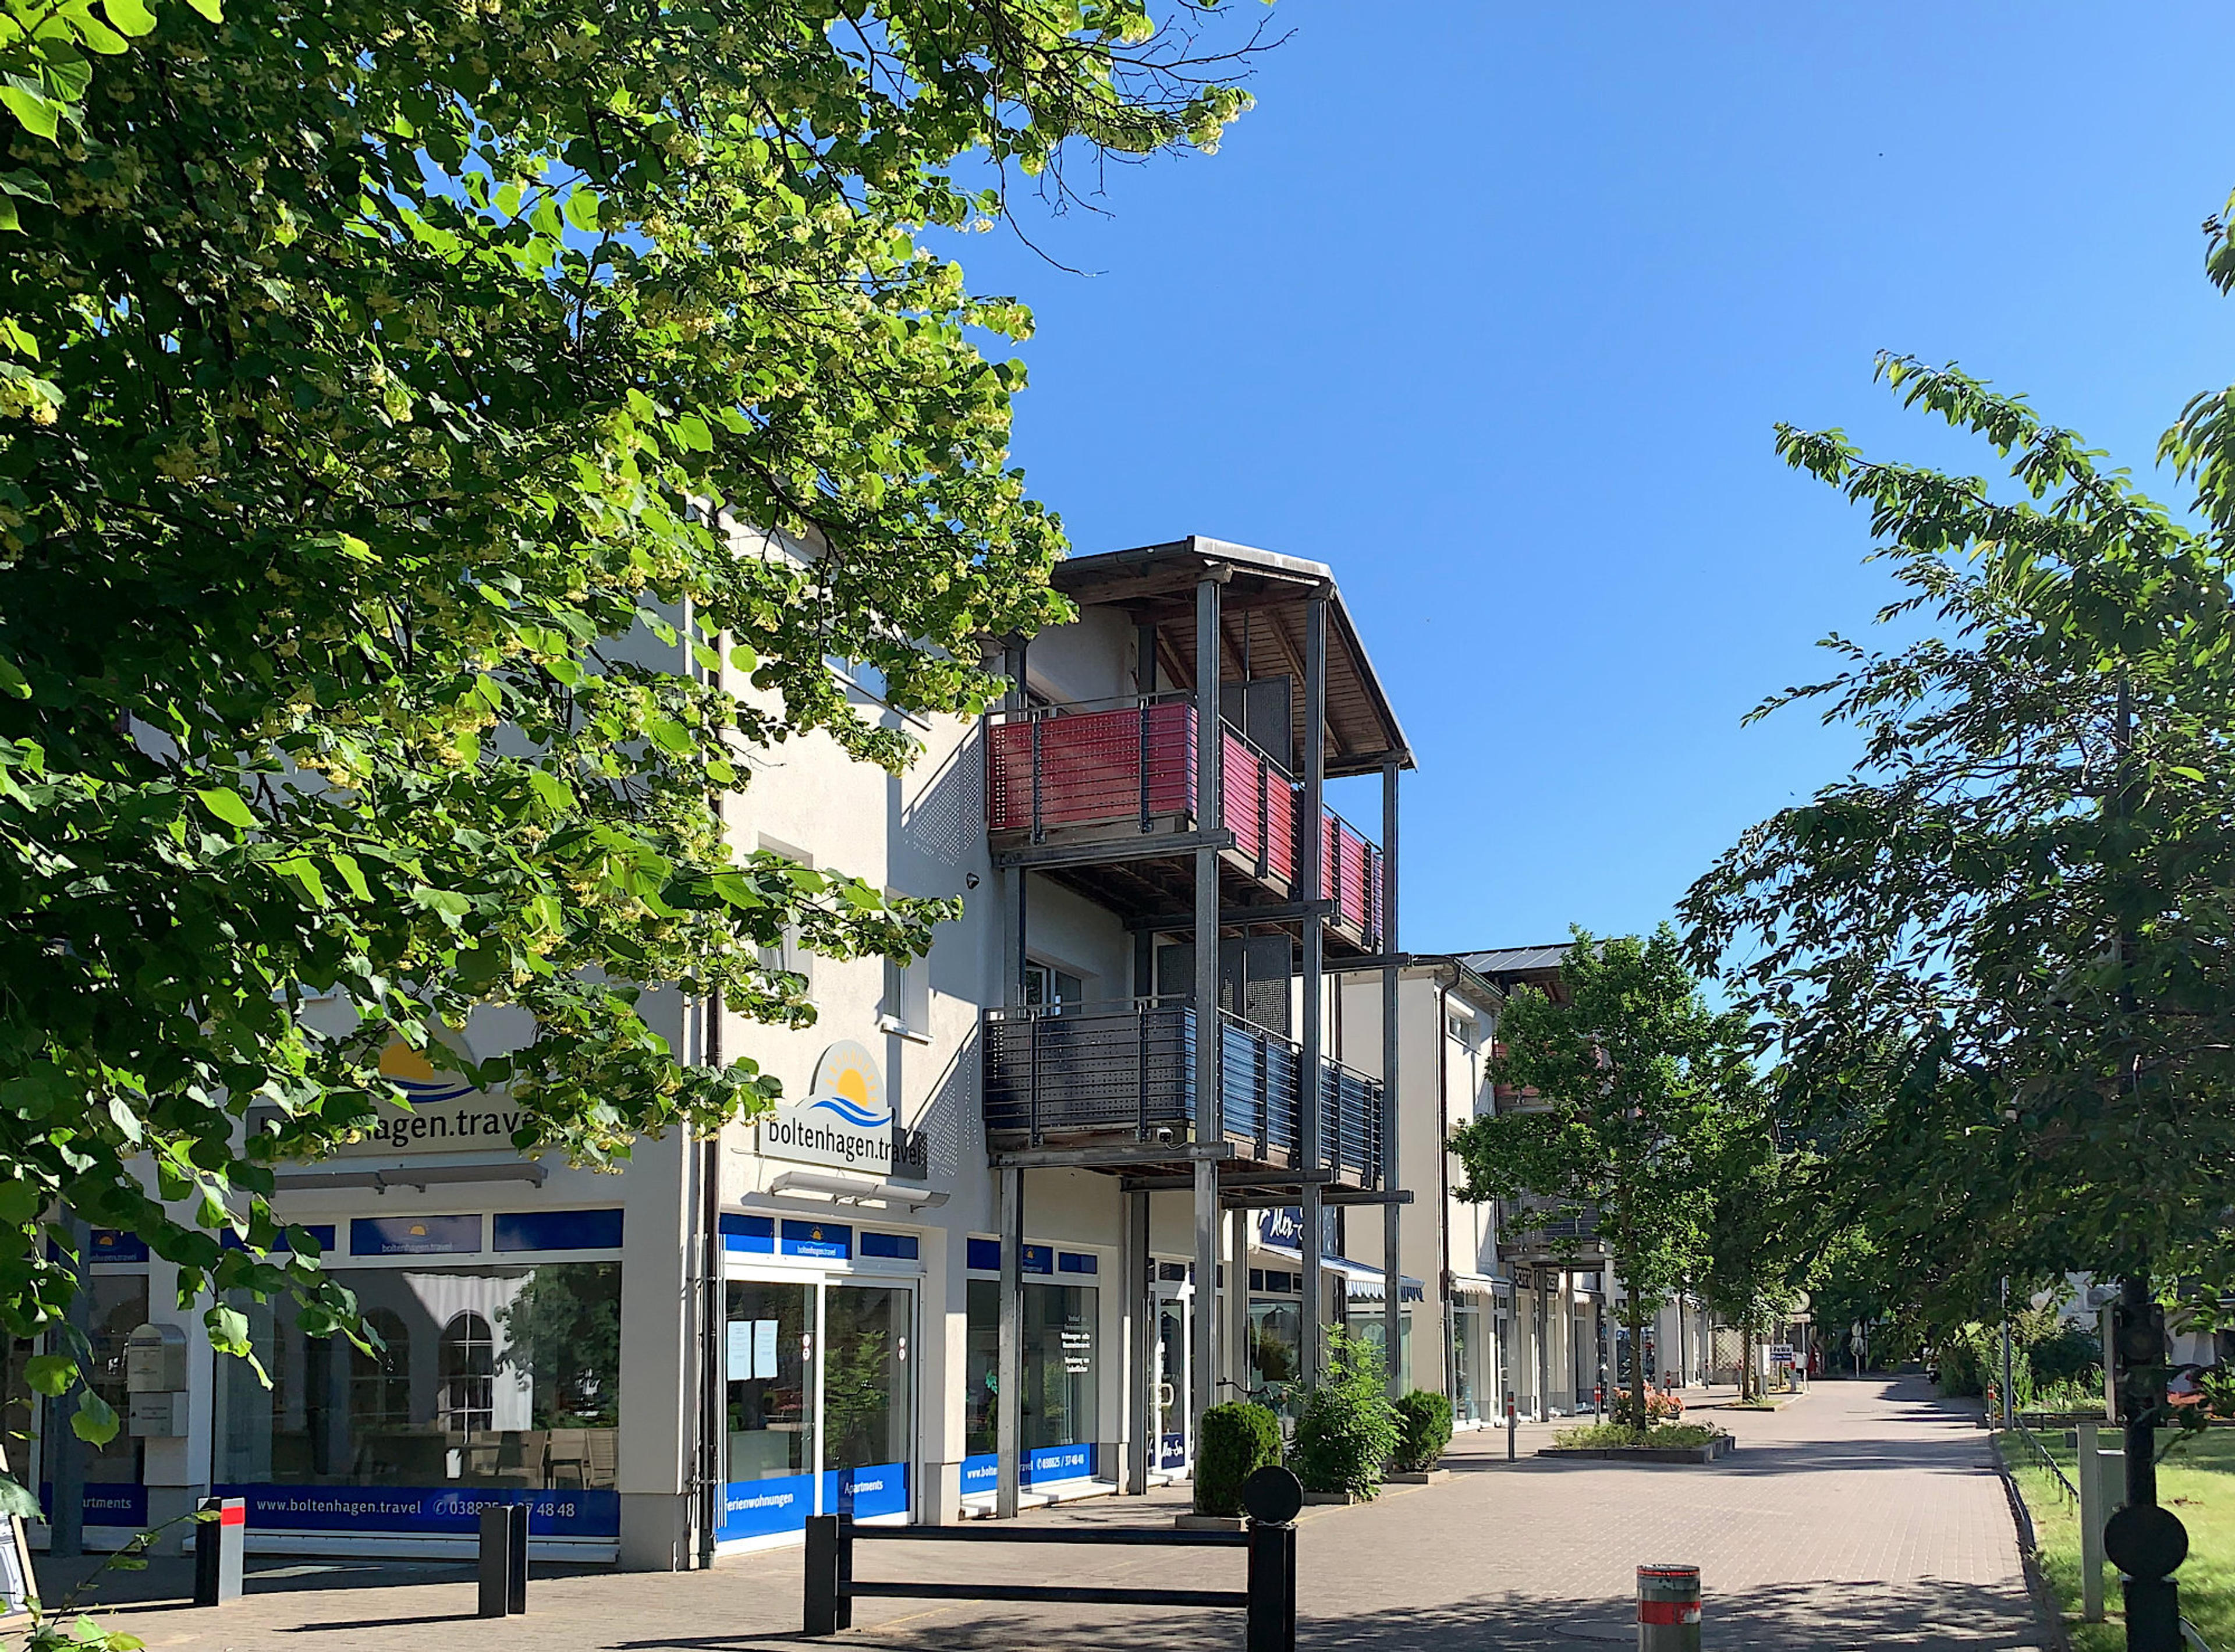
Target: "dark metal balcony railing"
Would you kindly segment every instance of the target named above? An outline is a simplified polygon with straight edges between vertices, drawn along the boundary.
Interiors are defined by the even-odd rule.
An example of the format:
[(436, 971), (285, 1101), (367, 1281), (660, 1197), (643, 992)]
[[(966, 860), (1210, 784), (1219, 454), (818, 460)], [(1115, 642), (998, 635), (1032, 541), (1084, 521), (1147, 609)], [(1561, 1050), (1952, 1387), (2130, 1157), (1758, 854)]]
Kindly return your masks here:
[[(1131, 1131), (1144, 1141), (1166, 1130), (1177, 1141), (1194, 1133), (1196, 1014), (1184, 1000), (1164, 997), (1111, 1003), (988, 1009), (983, 1013), (983, 1111), (987, 1135), (1020, 1137), (1031, 1146), (1065, 1136)], [(1301, 1050), (1291, 1041), (1229, 1014), (1219, 1018), (1222, 1132), (1262, 1161), (1294, 1168), (1298, 1164), (1303, 1065)], [(1322, 1166), (1365, 1186), (1379, 1179), (1381, 1085), (1331, 1061), (1321, 1061)]]
[[(1183, 692), (996, 712), (988, 719), (987, 821), (991, 833), (1027, 833), (1036, 843), (1052, 832), (1151, 832), (1160, 817), (1197, 815), (1196, 713), (1192, 697)], [(1281, 765), (1228, 724), (1223, 731), (1223, 819), (1241, 853), (1255, 861), (1258, 874), (1294, 885), (1303, 823), (1302, 790)], [(1383, 944), (1380, 850), (1332, 810), (1322, 811), (1321, 847), (1327, 895), (1337, 903), (1337, 918), (1373, 947)]]
[(1578, 1212), (1534, 1195), (1517, 1199), (1500, 1199), (1496, 1203), (1499, 1249), (1547, 1253), (1557, 1250), (1586, 1253), (1601, 1245), (1600, 1219), (1597, 1210), (1587, 1207)]

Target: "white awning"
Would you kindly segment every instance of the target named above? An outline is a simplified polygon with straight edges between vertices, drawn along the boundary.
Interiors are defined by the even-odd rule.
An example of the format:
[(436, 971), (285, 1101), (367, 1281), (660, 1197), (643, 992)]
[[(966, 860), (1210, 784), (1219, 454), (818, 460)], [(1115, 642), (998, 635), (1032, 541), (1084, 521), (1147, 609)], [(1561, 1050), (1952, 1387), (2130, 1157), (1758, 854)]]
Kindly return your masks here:
[[(1346, 1258), (1330, 1256), (1321, 1259), (1323, 1268), (1344, 1277), (1347, 1297), (1351, 1301), (1386, 1301), (1386, 1275), (1377, 1268)], [(1425, 1301), (1425, 1282), (1410, 1275), (1400, 1275), (1403, 1301)], [(1260, 1244), (1254, 1248), (1302, 1264), (1301, 1251), (1286, 1247)]]

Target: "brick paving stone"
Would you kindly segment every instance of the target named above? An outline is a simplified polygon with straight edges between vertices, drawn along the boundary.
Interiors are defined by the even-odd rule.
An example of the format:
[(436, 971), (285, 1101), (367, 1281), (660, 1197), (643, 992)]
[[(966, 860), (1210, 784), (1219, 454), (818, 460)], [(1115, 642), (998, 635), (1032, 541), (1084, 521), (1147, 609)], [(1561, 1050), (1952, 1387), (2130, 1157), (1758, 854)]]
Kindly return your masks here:
[[(1976, 1421), (1914, 1381), (1825, 1382), (1777, 1413), (1720, 1412), (1741, 1448), (1714, 1465), (1624, 1465), (1536, 1457), (1552, 1429), (1524, 1425), (1520, 1461), (1506, 1463), (1502, 1431), (1463, 1435), (1449, 1459), (1453, 1477), (1428, 1487), (1393, 1488), (1373, 1505), (1308, 1511), (1299, 1535), (1301, 1645), (1312, 1649), (1563, 1649), (1633, 1645), (1633, 1576), (1639, 1563), (1694, 1563), (1702, 1567), (1707, 1649), (1897, 1646), (1977, 1651), (2039, 1645), (2006, 1498)], [(254, 1560), (247, 1598), (219, 1611), (176, 1606), (191, 1577), (174, 1561), (125, 1582), (139, 1597), (116, 1608), (112, 1625), (179, 1652), (381, 1652), (471, 1647), (474, 1652), (733, 1652), (798, 1644), (801, 1559), (796, 1548), (737, 1558), (703, 1574), (622, 1574), (591, 1570), (534, 1578), (528, 1617), (479, 1622), (470, 1567)], [(1242, 1639), (1239, 1613), (883, 1600), (860, 1601), (848, 1642), (882, 1648), (1235, 1648)], [(876, 1541), (856, 1549), (862, 1577), (1239, 1588), (1243, 1560), (1239, 1550), (1021, 1547)], [(1109, 1500), (1028, 1514), (1030, 1523), (1168, 1524), (1184, 1491)]]

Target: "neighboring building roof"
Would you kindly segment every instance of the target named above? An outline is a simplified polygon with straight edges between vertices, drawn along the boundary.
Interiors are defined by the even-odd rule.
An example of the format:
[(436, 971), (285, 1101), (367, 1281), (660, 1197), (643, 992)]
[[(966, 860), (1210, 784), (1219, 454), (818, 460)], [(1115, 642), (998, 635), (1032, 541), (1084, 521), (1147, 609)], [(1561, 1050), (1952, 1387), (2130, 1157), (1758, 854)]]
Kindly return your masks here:
[(1223, 566), (1231, 574), (1222, 599), (1222, 680), (1240, 680), (1243, 659), (1256, 650), (1253, 666), (1268, 660), (1292, 675), (1297, 727), (1302, 726), (1305, 604), (1315, 594), (1329, 598), (1327, 645), (1327, 772), (1332, 777), (1373, 773), (1386, 762), (1414, 767), (1409, 744), (1338, 591), (1332, 570), (1324, 565), (1201, 535), (1161, 544), (1066, 559), (1053, 569), (1052, 585), (1085, 606), (1117, 606), (1157, 629), (1157, 653), (1166, 678), (1184, 687), (1193, 684), (1195, 652), (1194, 587), (1206, 569)]
[(1492, 979), (1500, 975), (1557, 970), (1563, 964), (1574, 943), (1561, 943), (1554, 945), (1505, 948), (1452, 954), (1471, 969)]

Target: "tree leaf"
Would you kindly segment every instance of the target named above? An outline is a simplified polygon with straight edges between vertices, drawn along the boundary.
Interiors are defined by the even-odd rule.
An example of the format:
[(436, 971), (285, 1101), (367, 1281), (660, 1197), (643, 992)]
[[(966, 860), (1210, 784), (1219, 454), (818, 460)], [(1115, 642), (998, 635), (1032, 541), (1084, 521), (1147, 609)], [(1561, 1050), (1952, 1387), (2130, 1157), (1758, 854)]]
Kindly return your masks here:
[(195, 794), (212, 815), (220, 821), (242, 831), (254, 830), (259, 825), (257, 817), (237, 792), (226, 788), (200, 789)]
[(0, 1472), (0, 1517), (36, 1521), (44, 1518), (37, 1497), (28, 1487), (8, 1473)]
[(71, 1429), (81, 1439), (97, 1446), (107, 1445), (119, 1432), (120, 1420), (115, 1408), (89, 1387), (80, 1390), (76, 1408), (71, 1417)]
[(154, 29), (156, 18), (141, 0), (102, 0), (103, 8), (112, 25), (125, 36), (135, 37), (146, 35)]

